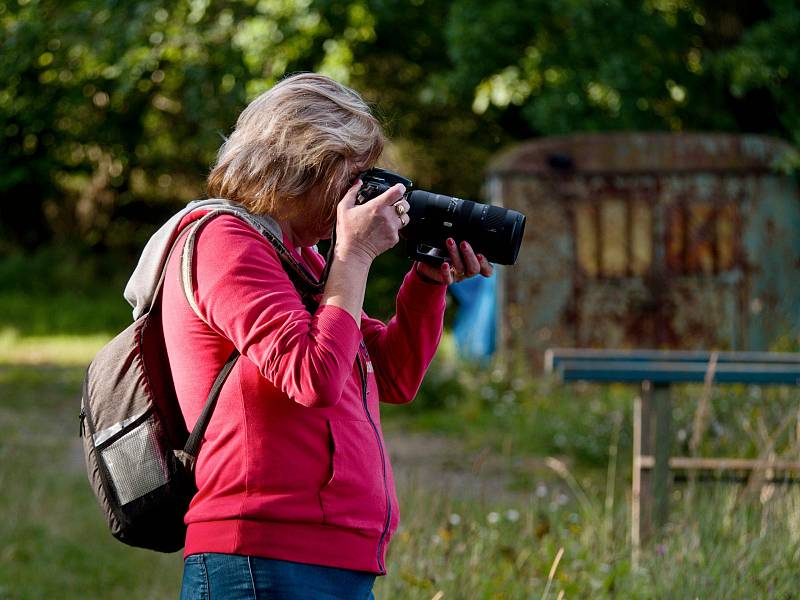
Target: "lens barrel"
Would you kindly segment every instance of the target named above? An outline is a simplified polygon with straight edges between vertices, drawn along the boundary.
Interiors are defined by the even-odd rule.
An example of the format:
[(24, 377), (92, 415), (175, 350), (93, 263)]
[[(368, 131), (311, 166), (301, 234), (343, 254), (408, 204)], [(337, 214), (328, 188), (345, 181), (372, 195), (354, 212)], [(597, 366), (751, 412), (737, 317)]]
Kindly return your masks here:
[(413, 190), (408, 194), (410, 223), (401, 231), (401, 235), (411, 243), (441, 249), (446, 248), (446, 240), (451, 237), (458, 241), (465, 240), (469, 242), (476, 254), (483, 254), (490, 262), (507, 265), (516, 263), (524, 232), (526, 217), (517, 211), (497, 206), (484, 204), (420, 190)]

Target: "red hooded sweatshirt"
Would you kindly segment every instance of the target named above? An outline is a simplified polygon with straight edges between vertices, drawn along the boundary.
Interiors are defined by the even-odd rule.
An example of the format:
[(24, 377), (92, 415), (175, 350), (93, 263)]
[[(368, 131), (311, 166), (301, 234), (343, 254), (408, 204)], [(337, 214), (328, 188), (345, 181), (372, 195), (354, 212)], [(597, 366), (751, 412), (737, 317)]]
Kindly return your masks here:
[[(235, 346), (242, 354), (222, 389), (195, 466), (198, 491), (188, 511), (185, 556), (207, 552), (250, 555), (385, 574), (385, 550), (400, 520), (393, 477), (381, 430), (379, 402), (402, 403), (412, 401), (441, 338), (446, 286), (424, 283), (413, 269), (406, 275), (396, 298), (396, 315), (386, 324), (364, 316), (359, 329), (351, 315), (336, 306), (323, 305), (311, 315), (285, 272), (271, 243), (237, 217), (222, 215), (212, 220), (198, 237), (193, 264), (193, 292), (202, 320), (193, 312), (184, 296), (179, 279), (180, 258), (185, 233), (171, 256), (163, 289), (162, 316), (168, 355), (178, 397), (189, 430), (195, 424), (213, 381)], [(313, 249), (287, 247), (318, 277), (325, 260)]]

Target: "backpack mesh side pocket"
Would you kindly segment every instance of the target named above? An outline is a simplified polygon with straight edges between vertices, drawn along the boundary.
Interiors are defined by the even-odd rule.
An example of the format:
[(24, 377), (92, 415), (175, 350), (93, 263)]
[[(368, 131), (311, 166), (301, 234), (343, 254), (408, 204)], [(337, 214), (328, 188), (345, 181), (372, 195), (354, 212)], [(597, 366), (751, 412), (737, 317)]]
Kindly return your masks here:
[(94, 439), (100, 458), (104, 462), (118, 502), (122, 506), (140, 498), (166, 484), (170, 476), (166, 457), (164, 453), (165, 443), (159, 429), (159, 424), (152, 415), (146, 413), (118, 431), (109, 438), (105, 438), (102, 431), (95, 434)]

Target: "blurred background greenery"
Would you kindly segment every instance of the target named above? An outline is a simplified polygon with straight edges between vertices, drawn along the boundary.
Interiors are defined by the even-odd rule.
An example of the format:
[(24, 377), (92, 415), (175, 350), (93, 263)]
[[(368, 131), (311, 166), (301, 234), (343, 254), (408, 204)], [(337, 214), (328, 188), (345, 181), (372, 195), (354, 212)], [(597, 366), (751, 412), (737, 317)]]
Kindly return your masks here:
[[(766, 133), (800, 143), (800, 53), (796, 43), (800, 25), (800, 6), (793, 0), (569, 0), (237, 0), (1, 0), (0, 5), (0, 139), (0, 257), (30, 255), (56, 243), (61, 250), (40, 259), (43, 273), (2, 268), (0, 288), (38, 285), (52, 273), (71, 291), (119, 271), (127, 274), (151, 231), (182, 203), (204, 195), (204, 178), (223, 139), (246, 103), (288, 73), (309, 70), (324, 72), (359, 90), (375, 107), (393, 140), (386, 162), (412, 177), (420, 187), (480, 199), (484, 165), (493, 153), (512, 142), (542, 135), (590, 130), (707, 130)], [(376, 279), (371, 308), (384, 307), (391, 289)]]
[[(180, 560), (123, 548), (105, 533), (82, 470), (76, 418), (82, 369), (102, 343), (131, 319), (121, 292), (144, 244), (156, 227), (187, 201), (204, 195), (204, 179), (222, 141), (247, 103), (289, 72), (322, 71), (360, 91), (375, 108), (392, 139), (384, 161), (424, 188), (480, 200), (485, 163), (500, 148), (531, 137), (580, 131), (640, 130), (753, 132), (774, 135), (800, 146), (800, 5), (794, 0), (173, 0), (0, 0), (0, 448), (0, 598), (173, 598), (180, 578)], [(554, 386), (552, 382), (459, 362), (447, 339), (414, 405), (386, 410), (386, 429), (399, 448), (411, 431), (434, 471), (456, 466), (477, 477), (447, 492), (399, 477), (405, 522), (394, 543), (389, 576), (377, 584), (380, 598), (681, 597), (790, 597), (797, 592), (796, 564), (800, 557), (800, 497), (795, 486), (742, 490), (722, 484), (696, 495), (677, 489), (669, 534), (633, 565), (627, 536), (631, 387)], [(770, 443), (777, 451), (800, 448), (800, 426), (786, 426), (773, 438), (770, 428), (797, 412), (797, 390), (715, 390), (715, 413), (704, 452), (756, 456)], [(399, 275), (408, 263), (399, 250), (381, 258), (371, 277), (367, 310), (381, 317), (391, 311)], [(677, 391), (676, 422), (688, 424), (699, 391), (690, 387)], [(449, 466), (435, 457), (429, 436), (444, 436), (460, 453)], [(494, 460), (502, 474), (496, 481), (480, 469)], [(677, 425), (675, 445), (685, 445), (692, 432)], [(478, 498), (469, 490), (478, 483), (496, 487)]]

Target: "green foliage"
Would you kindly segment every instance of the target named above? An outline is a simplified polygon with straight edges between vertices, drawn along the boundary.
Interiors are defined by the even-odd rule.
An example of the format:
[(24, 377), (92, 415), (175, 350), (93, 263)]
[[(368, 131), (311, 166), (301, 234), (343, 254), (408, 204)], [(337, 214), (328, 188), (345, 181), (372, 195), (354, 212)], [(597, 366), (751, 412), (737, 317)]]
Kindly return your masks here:
[[(564, 3), (551, 0), (528, 0), (522, 7), (516, 1), (485, 4), (476, 1), (460, 3), (448, 30), (450, 45), (457, 64), (453, 75), (460, 87), (474, 91), (473, 108), (480, 113), (490, 108), (504, 112), (512, 105), (517, 105), (532, 128), (540, 133), (565, 133), (576, 130), (681, 128), (684, 122), (702, 114), (708, 105), (718, 105), (720, 97), (719, 90), (707, 89), (698, 65), (693, 73), (685, 63), (691, 52), (699, 52), (692, 42), (700, 39), (702, 28), (695, 22), (700, 11), (690, 3), (664, 3), (668, 8), (660, 9), (650, 3), (621, 0)], [(495, 44), (487, 33), (496, 28), (510, 44)], [(706, 123), (706, 127), (719, 127), (725, 123)]]
[(549, 134), (583, 130), (637, 129), (762, 131), (800, 141), (796, 104), (797, 82), (789, 76), (796, 71), (798, 58), (793, 42), (799, 29), (800, 9), (795, 2), (779, 1), (736, 6), (690, 0), (678, 2), (603, 0), (584, 2), (560, 2), (556, 0), (499, 1), (488, 3), (466, 0), (454, 4), (447, 30), (448, 47), (455, 64), (449, 78), (464, 100), (472, 99), (475, 112), (489, 115), (520, 111), (533, 131)]
[[(110, 0), (0, 0), (0, 192), (0, 256), (53, 243), (84, 247), (98, 256), (112, 251), (124, 273), (155, 228), (183, 202), (204, 195), (204, 177), (222, 141), (246, 103), (287, 73), (305, 69), (325, 72), (361, 91), (384, 120), (392, 139), (384, 163), (410, 175), (420, 187), (478, 200), (487, 162), (503, 145), (534, 136), (585, 130), (716, 130), (762, 132), (800, 143), (797, 34), (800, 29), (800, 7), (792, 0), (761, 0), (733, 5), (702, 0), (518, 0), (409, 0), (147, 0), (125, 4)], [(372, 275), (372, 313), (388, 313), (397, 279), (408, 263), (389, 257)], [(800, 160), (796, 154), (778, 167), (796, 172)]]
[(202, 179), (221, 141), (247, 100), (288, 71), (324, 64), (321, 43), (330, 29), (316, 12), (297, 2), (167, 2), (160, 0), (121, 4), (110, 0), (55, 2), (48, 0), (0, 3), (0, 31), (4, 41), (0, 64), (0, 127), (7, 150), (0, 160), (3, 238), (34, 246), (53, 235), (79, 237), (92, 246), (105, 247), (142, 241), (141, 224), (157, 223), (177, 202), (202, 195)]
[[(800, 28), (800, 5), (792, 0), (772, 0), (768, 2), (770, 16), (754, 24), (742, 35), (741, 43), (720, 52), (717, 68), (729, 83), (730, 92), (739, 101), (757, 95), (769, 97), (772, 101), (774, 115), (779, 124), (776, 129), (785, 131), (795, 144), (800, 144), (800, 108), (797, 101), (800, 90), (800, 81), (797, 76), (800, 71), (800, 55), (796, 42)], [(795, 155), (795, 171), (800, 163)]]

